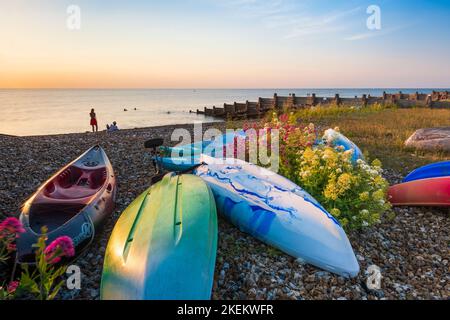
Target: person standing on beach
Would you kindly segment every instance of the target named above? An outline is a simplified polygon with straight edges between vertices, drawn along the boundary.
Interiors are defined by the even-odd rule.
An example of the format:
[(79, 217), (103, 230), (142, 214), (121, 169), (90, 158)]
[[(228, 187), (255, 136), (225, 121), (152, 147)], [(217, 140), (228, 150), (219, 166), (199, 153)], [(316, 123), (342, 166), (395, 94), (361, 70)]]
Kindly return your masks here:
[(92, 108), (90, 114), (90, 124), (92, 127), (92, 132), (98, 132), (98, 125), (96, 117), (96, 114), (94, 108)]

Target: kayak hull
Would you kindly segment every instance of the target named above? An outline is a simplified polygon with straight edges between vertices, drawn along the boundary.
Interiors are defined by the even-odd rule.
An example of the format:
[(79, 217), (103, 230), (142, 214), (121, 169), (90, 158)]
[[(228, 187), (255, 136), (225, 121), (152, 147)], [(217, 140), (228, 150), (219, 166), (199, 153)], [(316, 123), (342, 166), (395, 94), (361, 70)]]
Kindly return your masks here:
[(80, 255), (92, 241), (96, 232), (104, 223), (114, 210), (117, 187), (116, 180), (112, 166), (103, 149), (95, 145), (78, 158), (64, 167), (39, 187), (37, 191), (20, 207), (20, 219), (26, 231), (17, 240), (17, 261), (21, 263), (35, 263), (33, 244), (37, 243), (39, 237), (44, 226), (48, 229), (47, 236), (47, 244), (61, 236), (69, 236), (73, 241), (75, 248), (76, 256)]
[(424, 179), (434, 178), (441, 177), (450, 176), (450, 161), (446, 161), (444, 162), (440, 162), (431, 164), (417, 169), (412, 172), (404, 178), (403, 182), (407, 182)]
[(394, 206), (429, 206), (450, 207), (450, 176), (447, 177), (442, 177), (426, 179), (416, 180), (396, 185), (390, 187), (388, 192), (389, 200)]
[(234, 145), (236, 139), (245, 139), (246, 137), (245, 132), (242, 130), (233, 131), (235, 130), (231, 130), (225, 134), (217, 136), (213, 139), (208, 139), (195, 142), (191, 144), (183, 145), (172, 147), (163, 147), (164, 152), (174, 157), (190, 158), (192, 156), (198, 156), (202, 154), (206, 154), (214, 157), (217, 152), (219, 157), (223, 155), (223, 148), (228, 145), (232, 144)]
[(325, 143), (335, 148), (338, 147), (343, 147), (345, 151), (353, 150), (352, 161), (354, 163), (360, 159), (365, 160), (362, 152), (358, 146), (344, 135), (337, 131), (332, 129), (327, 129), (324, 134), (323, 139)]
[(160, 182), (154, 185), (132, 202), (119, 218), (110, 238), (106, 251), (101, 284), (101, 298), (105, 300), (187, 300), (210, 299), (213, 281), (217, 244), (217, 216), (214, 198), (208, 186), (200, 179), (192, 175), (179, 176), (169, 173)]
[(240, 160), (231, 160), (225, 164), (209, 157), (203, 157), (204, 165), (195, 170), (195, 174), (204, 179), (211, 188), (215, 197), (218, 212), (224, 216), (241, 230), (270, 245), (275, 247), (292, 256), (303, 260), (322, 269), (347, 277), (355, 277), (359, 271), (359, 266), (349, 241), (344, 231), (336, 220), (311, 196), (292, 182), (278, 175), (267, 170)]
[(246, 139), (245, 131), (239, 130), (237, 131), (232, 131), (217, 137), (213, 140), (205, 140), (186, 145), (184, 145), (173, 147), (163, 147), (162, 150), (166, 156), (158, 159), (162, 167), (168, 171), (182, 171), (187, 170), (200, 163), (200, 156), (203, 154), (219, 158), (224, 156), (224, 148), (227, 146), (233, 146), (234, 149), (235, 140), (240, 139)]

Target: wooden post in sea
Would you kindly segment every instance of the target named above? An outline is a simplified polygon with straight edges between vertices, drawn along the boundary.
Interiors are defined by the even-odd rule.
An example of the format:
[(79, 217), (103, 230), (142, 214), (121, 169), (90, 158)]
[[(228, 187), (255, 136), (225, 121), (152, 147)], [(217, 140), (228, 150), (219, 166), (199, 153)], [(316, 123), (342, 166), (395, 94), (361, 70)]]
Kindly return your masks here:
[(368, 102), (367, 96), (368, 95), (364, 94), (362, 96), (362, 101), (363, 107), (366, 107)]
[(315, 92), (314, 94), (313, 92), (311, 96), (312, 101), (311, 105), (314, 106), (315, 106), (317, 101), (316, 96)]
[(337, 93), (335, 94), (334, 103), (337, 105), (335, 106), (339, 106), (341, 103), (340, 95)]

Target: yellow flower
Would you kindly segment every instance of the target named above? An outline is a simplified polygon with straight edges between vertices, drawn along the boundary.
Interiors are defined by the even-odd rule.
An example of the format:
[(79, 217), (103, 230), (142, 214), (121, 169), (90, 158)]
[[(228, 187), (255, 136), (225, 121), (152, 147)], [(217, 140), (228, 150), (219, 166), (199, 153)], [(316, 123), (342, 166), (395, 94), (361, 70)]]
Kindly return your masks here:
[(379, 168), (381, 168), (382, 164), (380, 160), (376, 159), (372, 162), (372, 166)]
[(313, 150), (310, 148), (306, 148), (304, 152), (303, 151), (303, 156), (306, 161), (310, 161), (314, 159), (315, 154)]
[(339, 176), (337, 183), (340, 189), (344, 192), (350, 188), (351, 186), (352, 179), (352, 175), (351, 175), (347, 173), (344, 173)]
[(383, 190), (381, 189), (380, 189), (376, 191), (372, 194), (373, 199), (377, 201), (384, 200), (385, 198), (385, 194)]
[(375, 185), (376, 186), (382, 187), (384, 186), (386, 181), (385, 180), (382, 176), (378, 175), (374, 177), (373, 182)]
[(341, 212), (338, 208), (334, 208), (333, 209), (332, 208), (330, 212), (335, 218), (336, 216), (336, 218), (340, 216)]
[(361, 201), (368, 201), (370, 197), (369, 192), (362, 192), (364, 193), (360, 193), (359, 197)]
[(324, 194), (325, 198), (329, 199), (334, 201), (338, 199), (339, 193), (339, 191), (336, 185), (332, 182), (325, 187)]

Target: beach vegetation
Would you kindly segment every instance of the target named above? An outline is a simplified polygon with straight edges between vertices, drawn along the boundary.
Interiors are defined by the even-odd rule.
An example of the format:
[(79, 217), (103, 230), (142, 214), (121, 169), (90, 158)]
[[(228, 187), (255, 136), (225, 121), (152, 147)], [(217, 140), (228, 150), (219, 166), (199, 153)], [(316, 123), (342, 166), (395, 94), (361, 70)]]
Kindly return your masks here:
[[(0, 286), (0, 300), (7, 300), (24, 297), (42, 300), (51, 300), (55, 298), (62, 286), (64, 282), (60, 277), (66, 272), (66, 266), (62, 263), (62, 259), (74, 256), (75, 251), (72, 239), (66, 236), (59, 237), (46, 246), (47, 234), (47, 230), (44, 226), (42, 230), (42, 234), (35, 245), (35, 265), (21, 264), (22, 271), (18, 280), (13, 280), (6, 284)], [(8, 217), (0, 223), (0, 263), (5, 264), (16, 251), (15, 240), (25, 231), (19, 220), (13, 217)]]

